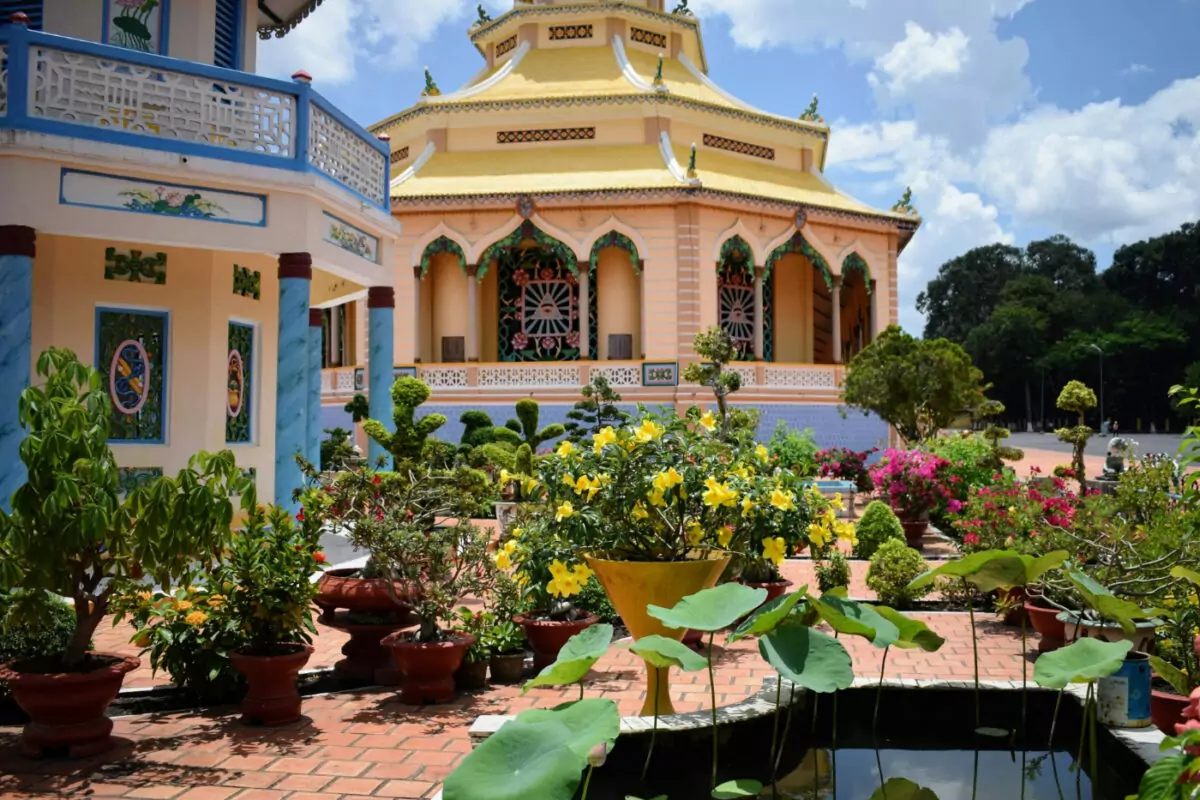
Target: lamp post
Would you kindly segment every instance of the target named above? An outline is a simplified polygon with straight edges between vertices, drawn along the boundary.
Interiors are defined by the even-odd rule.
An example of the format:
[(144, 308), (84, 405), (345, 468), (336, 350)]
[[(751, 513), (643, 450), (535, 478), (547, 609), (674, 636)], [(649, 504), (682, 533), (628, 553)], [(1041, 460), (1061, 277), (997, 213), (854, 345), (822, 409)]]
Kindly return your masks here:
[(1101, 347), (1094, 343), (1090, 343), (1089, 348), (1095, 351), (1099, 356), (1099, 376), (1100, 380), (1099, 393), (1100, 431), (1104, 435), (1104, 425), (1106, 421), (1105, 413), (1104, 394), (1104, 369), (1103, 369), (1105, 353)]

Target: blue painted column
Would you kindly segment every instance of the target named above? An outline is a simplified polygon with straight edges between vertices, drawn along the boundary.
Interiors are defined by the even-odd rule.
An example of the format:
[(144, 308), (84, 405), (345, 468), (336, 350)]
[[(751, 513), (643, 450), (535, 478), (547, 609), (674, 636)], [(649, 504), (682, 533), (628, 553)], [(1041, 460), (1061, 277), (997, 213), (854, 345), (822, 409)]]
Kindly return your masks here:
[(303, 477), (294, 455), (307, 455), (309, 370), (308, 339), (309, 302), (312, 271), (310, 253), (284, 253), (279, 258), (279, 288), (275, 446), (275, 483), (274, 500), (277, 505), (295, 511), (300, 507), (293, 499), (293, 492), (303, 484)]
[(25, 466), (19, 456), (19, 448), (25, 434), (18, 418), (18, 405), (21, 392), (29, 386), (31, 373), (32, 310), (32, 272), (35, 253), (35, 230), (22, 226), (0, 226), (0, 375), (4, 376), (0, 383), (0, 506), (10, 511), (12, 494), (25, 483), (27, 475)]
[[(394, 382), (394, 328), (395, 292), (393, 287), (369, 287), (367, 300), (369, 323), (368, 334), (369, 364), (369, 409), (371, 418), (380, 422), (392, 433), (395, 429), (391, 388)], [(387, 451), (372, 439), (369, 443), (368, 456), (372, 467), (380, 457), (388, 455)]]
[(323, 313), (321, 309), (310, 309), (309, 314), (308, 344), (307, 427), (307, 452), (306, 457), (316, 468), (320, 470), (320, 442), (322, 437), (321, 416), (321, 381), (323, 360), (322, 355), (324, 345), (323, 336)]

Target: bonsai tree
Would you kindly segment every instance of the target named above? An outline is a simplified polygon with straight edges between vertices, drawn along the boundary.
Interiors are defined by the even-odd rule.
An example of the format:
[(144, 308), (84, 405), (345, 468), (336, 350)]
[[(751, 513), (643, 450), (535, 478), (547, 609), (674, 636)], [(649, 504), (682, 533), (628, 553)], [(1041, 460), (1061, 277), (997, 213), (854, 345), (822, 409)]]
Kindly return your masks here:
[(324, 433), (328, 434), (328, 438), (322, 441), (320, 445), (320, 466), (322, 471), (339, 471), (353, 466), (360, 456), (351, 440), (352, 432), (340, 427), (329, 429), (324, 429)]
[(709, 387), (713, 390), (718, 410), (718, 421), (719, 435), (723, 438), (728, 436), (733, 420), (728, 404), (728, 396), (741, 388), (741, 373), (726, 370), (727, 365), (737, 359), (737, 348), (731, 336), (722, 327), (713, 327), (696, 335), (693, 345), (696, 354), (706, 361), (689, 365), (684, 374), (685, 380)]
[(581, 392), (583, 399), (575, 403), (571, 411), (566, 414), (568, 421), (564, 426), (567, 437), (573, 444), (578, 444), (607, 427), (619, 428), (628, 424), (631, 416), (615, 405), (621, 401), (622, 396), (612, 389), (607, 379), (601, 375), (594, 375), (589, 385), (582, 387)]
[(1092, 430), (1085, 422), (1085, 412), (1097, 405), (1096, 393), (1080, 381), (1072, 380), (1064, 387), (1057, 400), (1057, 407), (1061, 410), (1076, 414), (1078, 418), (1077, 425), (1067, 428), (1056, 429), (1055, 434), (1060, 441), (1073, 445), (1072, 469), (1079, 484), (1081, 496), (1086, 492), (1086, 472), (1084, 453), (1088, 441), (1092, 435)]
[(62, 669), (73, 672), (84, 667), (93, 633), (109, 610), (110, 600), (144, 577), (165, 588), (182, 579), (199, 564), (210, 564), (228, 543), (234, 511), (231, 496), (241, 494), (243, 508), (254, 507), (254, 491), (230, 452), (196, 454), (176, 477), (161, 477), (121, 498), (117, 462), (108, 446), (112, 408), (98, 371), (81, 363), (71, 350), (51, 348), (39, 355), (36, 367), (43, 384), (25, 389), (19, 403), (19, 423), (29, 432), (19, 451), (29, 478), (12, 496), (12, 513), (0, 511), (0, 583), (25, 590), (33, 596), (52, 594), (71, 598), (74, 603), (74, 631), (62, 657)]
[(536, 400), (526, 398), (516, 402), (517, 421), (508, 421), (508, 429), (518, 428), (524, 442), (536, 453), (541, 445), (564, 434), (566, 428), (561, 424), (551, 424), (539, 430), (540, 408)]
[(897, 326), (891, 326), (854, 358), (846, 372), (844, 394), (845, 404), (866, 414), (874, 413), (892, 426), (908, 445), (919, 445), (935, 435), (965, 412), (977, 410), (985, 401), (983, 376), (962, 347), (945, 339), (923, 340), (912, 337)]
[(419, 419), (415, 417), (417, 408), (429, 399), (431, 392), (426, 384), (414, 377), (402, 377), (395, 381), (391, 390), (394, 409), (393, 415), (396, 431), (390, 434), (383, 424), (376, 420), (368, 419), (363, 424), (366, 433), (392, 455), (397, 469), (401, 469), (404, 463), (415, 465), (420, 463), (429, 437), (446, 423), (446, 416), (439, 414), (429, 414)]
[(344, 410), (351, 415), (353, 422), (357, 424), (369, 418), (369, 402), (366, 396), (360, 393), (355, 395), (344, 407)]

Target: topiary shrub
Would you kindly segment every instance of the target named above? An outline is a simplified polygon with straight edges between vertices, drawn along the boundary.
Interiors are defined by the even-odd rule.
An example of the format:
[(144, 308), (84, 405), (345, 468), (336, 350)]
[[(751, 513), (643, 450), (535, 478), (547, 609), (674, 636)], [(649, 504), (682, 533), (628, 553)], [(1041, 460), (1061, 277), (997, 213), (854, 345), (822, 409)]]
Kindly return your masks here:
[(481, 410), (470, 410), (462, 414), (459, 421), (465, 426), (460, 442), (460, 450), (465, 453), (473, 449), (487, 444), (498, 443), (509, 445), (514, 448), (520, 445), (522, 441), (520, 434), (507, 427), (496, 427), (488, 414)]
[(542, 444), (561, 436), (565, 433), (565, 427), (561, 424), (551, 424), (539, 430), (540, 410), (539, 404), (534, 400), (526, 398), (516, 402), (517, 421), (509, 420), (507, 427), (511, 429), (517, 429), (524, 441), (535, 453)]
[(927, 564), (917, 551), (908, 547), (904, 541), (888, 540), (883, 543), (871, 558), (866, 583), (877, 595), (880, 603), (902, 610), (910, 606), (913, 601), (925, 597), (931, 590), (928, 586), (913, 590), (907, 585), (927, 570)]
[[(70, 642), (75, 625), (74, 609), (65, 602), (49, 595), (26, 595), (28, 602), (36, 603), (36, 612), (25, 614), (23, 619), (9, 619), (9, 613), (17, 599), (16, 593), (0, 592), (0, 663), (56, 654), (65, 650)], [(0, 701), (9, 698), (8, 684), (0, 680)]]
[(828, 562), (819, 563), (815, 570), (820, 591), (824, 593), (839, 587), (848, 587), (851, 579), (851, 570), (849, 561), (841, 551), (835, 550)]
[(383, 447), (398, 462), (407, 461), (415, 464), (421, 462), (427, 439), (447, 422), (446, 416), (439, 414), (430, 414), (416, 420), (415, 415), (418, 408), (430, 398), (431, 391), (425, 383), (413, 377), (402, 377), (393, 384), (391, 391), (394, 409), (393, 416), (396, 432), (391, 434), (380, 421), (369, 419), (362, 424), (366, 433)]
[(885, 542), (894, 541), (906, 542), (903, 527), (892, 509), (884, 502), (875, 500), (868, 505), (856, 527), (857, 542), (852, 550), (855, 558), (870, 559)]

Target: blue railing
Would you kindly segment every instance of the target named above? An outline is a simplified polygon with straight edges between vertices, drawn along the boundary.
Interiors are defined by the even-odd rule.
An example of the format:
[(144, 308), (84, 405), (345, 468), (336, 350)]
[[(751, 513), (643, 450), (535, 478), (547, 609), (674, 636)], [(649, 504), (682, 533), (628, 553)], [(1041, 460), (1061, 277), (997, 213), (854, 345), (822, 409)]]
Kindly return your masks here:
[(334, 182), (381, 210), (388, 211), (389, 148), (323, 98), (304, 79), (291, 82), (29, 30), (19, 24), (0, 25), (0, 128), (14, 128), (316, 174)]

